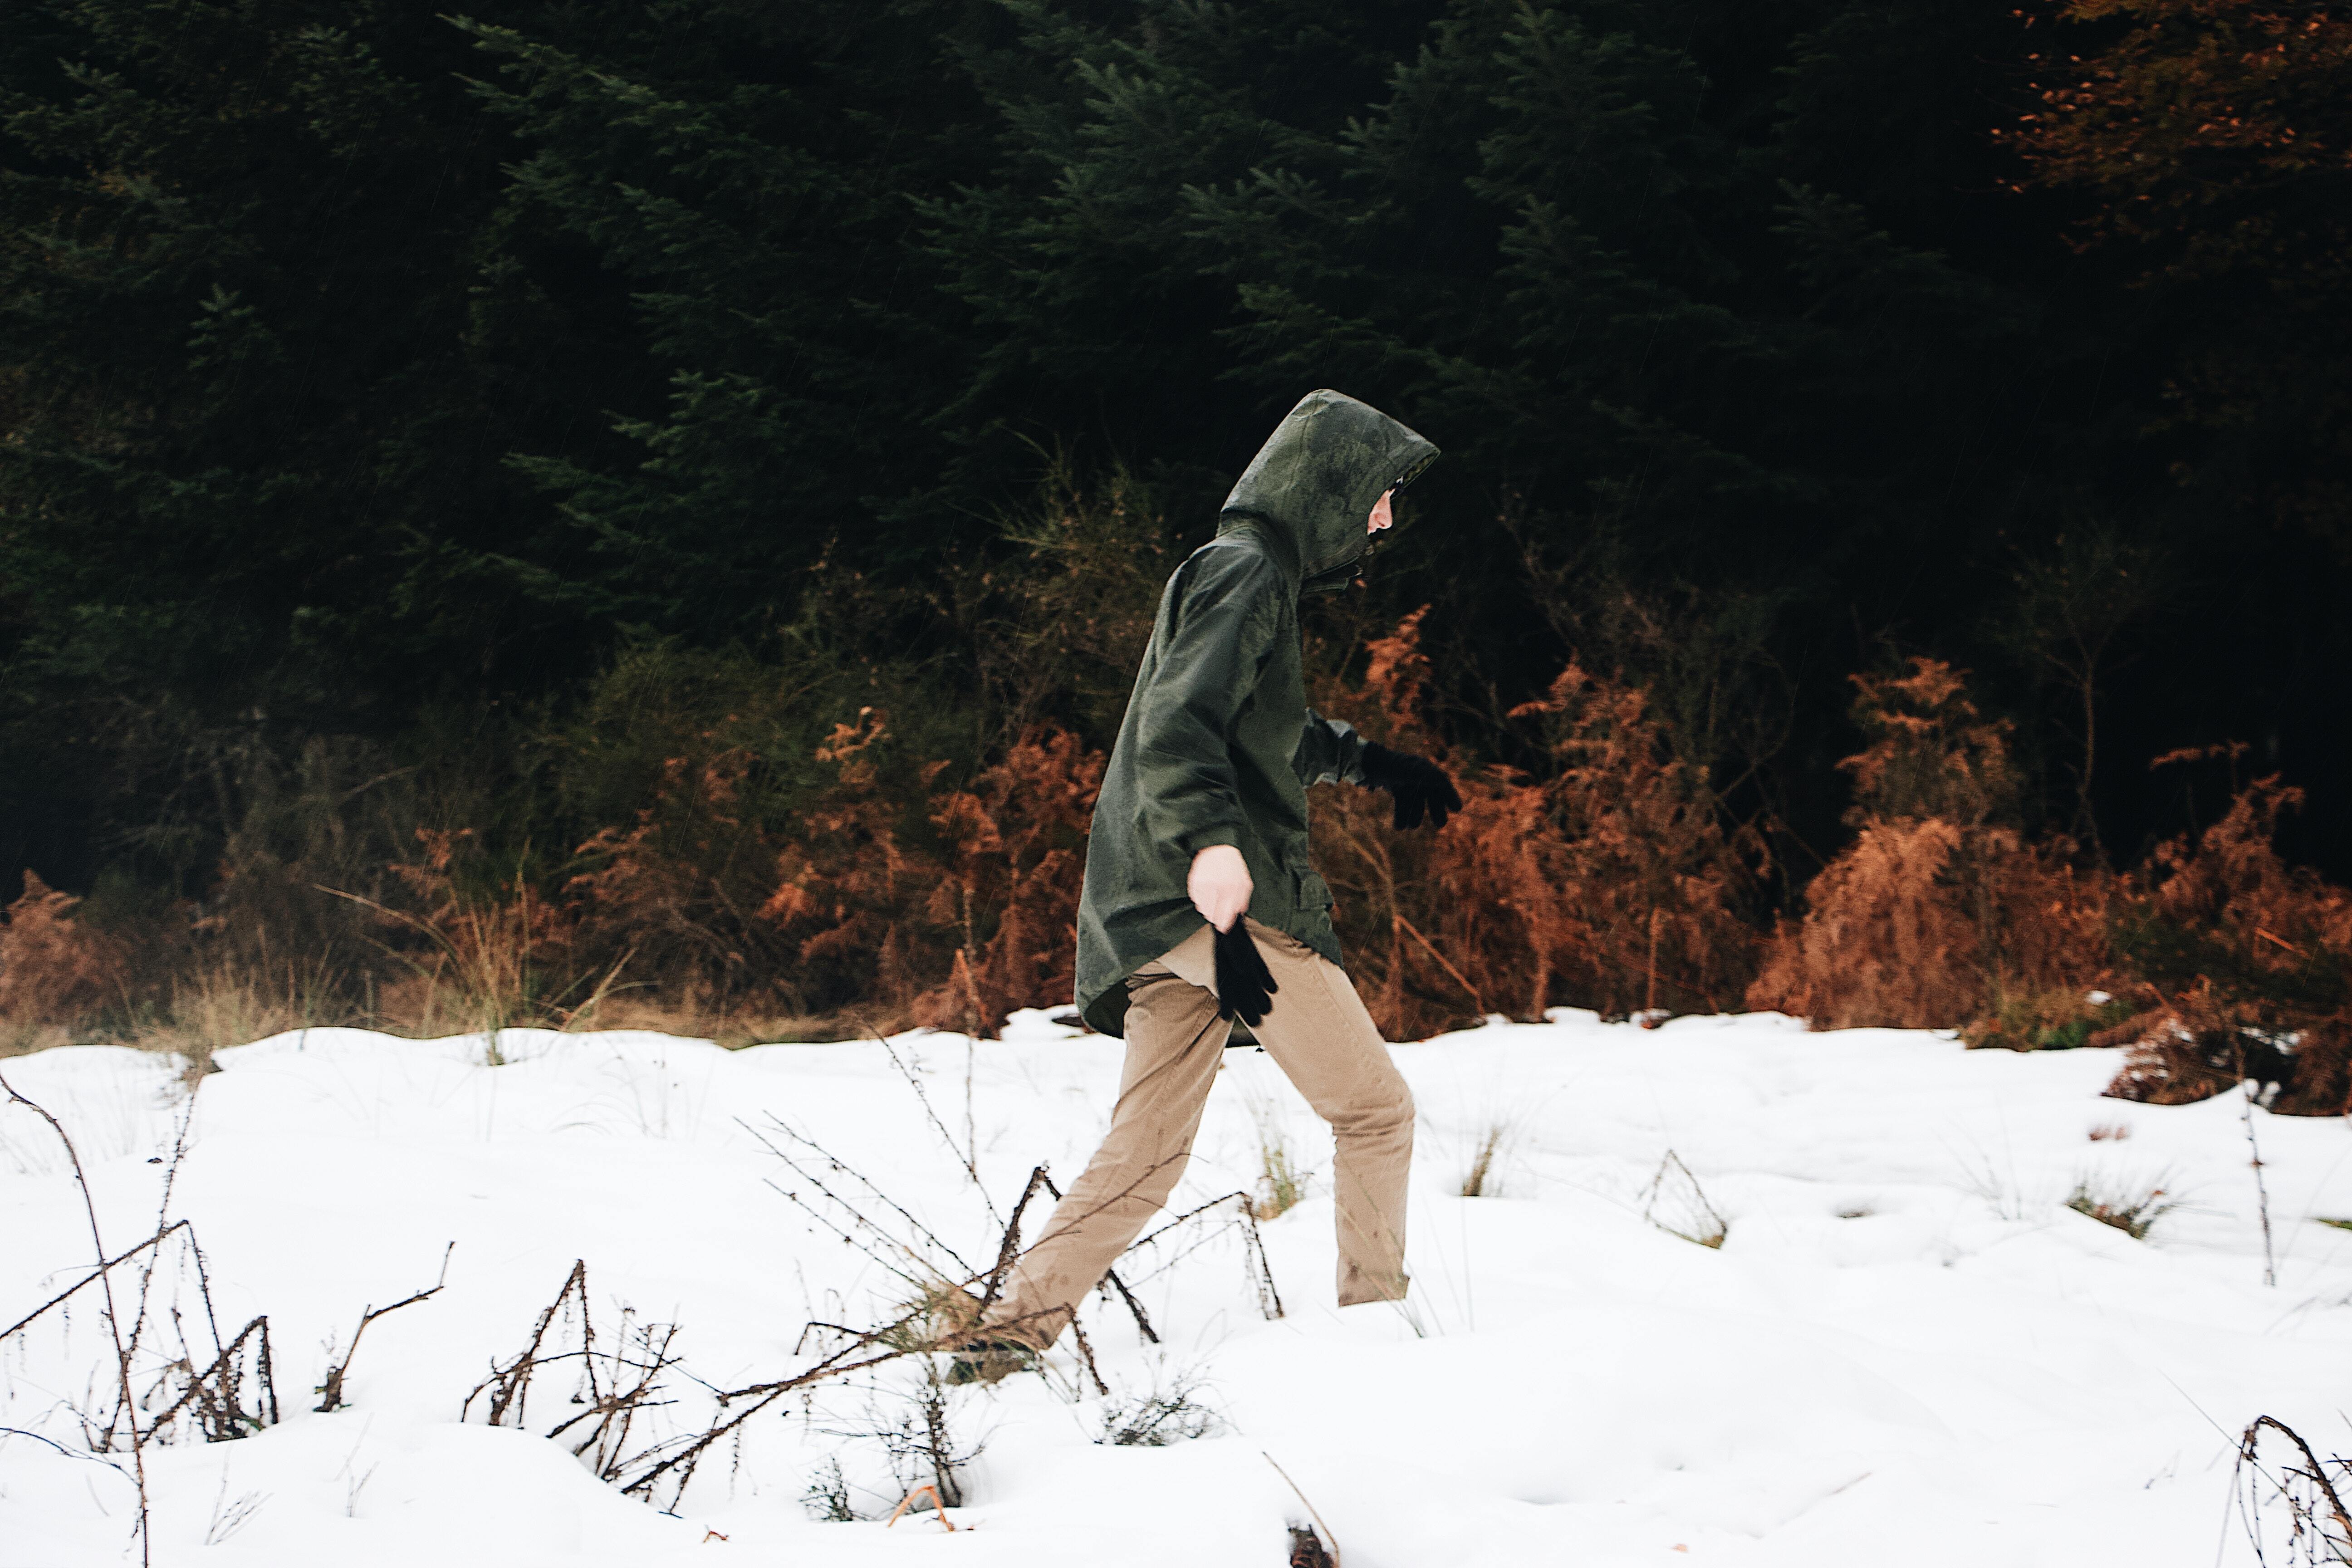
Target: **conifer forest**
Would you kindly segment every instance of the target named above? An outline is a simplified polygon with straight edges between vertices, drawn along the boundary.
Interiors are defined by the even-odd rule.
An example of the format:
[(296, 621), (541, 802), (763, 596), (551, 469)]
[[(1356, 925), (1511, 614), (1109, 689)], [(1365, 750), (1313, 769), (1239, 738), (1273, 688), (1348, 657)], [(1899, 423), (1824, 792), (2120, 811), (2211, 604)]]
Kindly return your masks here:
[(1390, 1038), (1570, 1005), (1611, 1016), (1775, 1009), (1826, 1026), (1945, 1026), (2017, 1049), (2132, 1040), (2136, 1095), (2193, 1100), (2234, 1081), (2248, 1039), (2302, 1042), (2278, 1108), (2336, 1114), (2352, 1093), (2352, 15), (2301, 0), (13, 0), (0, 21), (0, 1046), (149, 1039), (192, 1052), (313, 1020), (414, 1031), (629, 1020), (726, 1040), (843, 1037), (925, 1023), (988, 1036), (1014, 1007), (1065, 1005), (1087, 815), (1159, 595), (1269, 428), (1308, 389), (1334, 386), (1403, 418), (1444, 448), (1355, 589), (1305, 612), (1317, 708), (1445, 763), (1468, 805), (1442, 835), (1390, 836), (1382, 801), (1318, 791), (1315, 842), (1358, 984)]

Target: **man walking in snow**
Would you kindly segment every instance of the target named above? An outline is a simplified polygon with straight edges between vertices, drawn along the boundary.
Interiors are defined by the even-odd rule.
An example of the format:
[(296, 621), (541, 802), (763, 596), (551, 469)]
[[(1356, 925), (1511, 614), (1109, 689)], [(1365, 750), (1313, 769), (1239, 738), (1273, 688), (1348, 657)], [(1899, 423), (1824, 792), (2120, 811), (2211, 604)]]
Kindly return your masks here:
[(1297, 607), (1301, 594), (1339, 590), (1356, 579), (1369, 535), (1390, 525), (1392, 493), (1439, 455), (1433, 443), (1360, 401), (1324, 389), (1304, 397), (1263, 446), (1223, 505), (1216, 538), (1188, 558), (1169, 581), (1093, 817), (1079, 920), (1076, 984), (1079, 1010), (1095, 1029), (1128, 1041), (1120, 1090), (1107, 1139), (1018, 1264), (976, 1338), (959, 1349), (952, 1377), (992, 1379), (1034, 1360), (1169, 1195), (1183, 1169), (1236, 1014), (1335, 1132), (1340, 1305), (1402, 1298), (1406, 1190), (1414, 1122), (1411, 1094), (1340, 964), (1327, 884), (1308, 868), (1307, 786), (1338, 781), (1392, 793), (1397, 827), (1443, 824), (1462, 802), (1442, 769), (1378, 745), (1307, 708)]

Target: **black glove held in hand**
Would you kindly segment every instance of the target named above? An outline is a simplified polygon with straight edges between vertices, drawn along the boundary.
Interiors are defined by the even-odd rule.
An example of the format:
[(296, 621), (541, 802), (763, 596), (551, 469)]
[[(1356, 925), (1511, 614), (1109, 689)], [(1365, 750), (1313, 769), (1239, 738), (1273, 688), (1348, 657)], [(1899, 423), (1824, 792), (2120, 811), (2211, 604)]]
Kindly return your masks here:
[(1271, 1010), (1271, 995), (1279, 990), (1263, 957), (1239, 918), (1230, 929), (1213, 933), (1214, 980), (1221, 1018), (1238, 1017), (1255, 1028)]
[(1433, 829), (1442, 828), (1451, 815), (1460, 812), (1464, 804), (1454, 784), (1441, 768), (1423, 757), (1394, 752), (1376, 742), (1366, 742), (1360, 761), (1366, 788), (1386, 790), (1394, 797), (1393, 826), (1400, 831), (1419, 826), (1426, 812)]

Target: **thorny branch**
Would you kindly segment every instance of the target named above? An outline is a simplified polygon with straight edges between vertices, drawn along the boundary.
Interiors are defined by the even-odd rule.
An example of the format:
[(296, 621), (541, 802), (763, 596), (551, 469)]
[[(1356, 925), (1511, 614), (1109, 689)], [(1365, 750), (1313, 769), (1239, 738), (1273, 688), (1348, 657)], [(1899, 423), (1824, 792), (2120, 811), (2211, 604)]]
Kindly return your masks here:
[(115, 1353), (121, 1406), (130, 1416), (132, 1460), (140, 1503), (135, 1531), (143, 1568), (152, 1563), (150, 1501), (144, 1468), (142, 1436), (138, 1428), (128, 1345), (123, 1339), (105, 1246), (87, 1175), (75, 1144), (57, 1118), (0, 1077), (0, 1091), (5, 1093), (8, 1103), (25, 1106), (48, 1124), (67, 1152), (84, 1205), (98, 1265), (97, 1276), (104, 1296), (106, 1317)]
[(366, 1308), (341, 1362), (329, 1369), (319, 1391), (323, 1396), (316, 1413), (330, 1413), (342, 1406), (342, 1384), (362, 1338), (371, 1322), (392, 1312), (429, 1299), (445, 1288), (447, 1266), (456, 1243), (453, 1239), (446, 1247), (440, 1273), (436, 1284), (383, 1308)]
[[(2265, 1500), (2259, 1491), (2265, 1482), (2277, 1500), (2284, 1502), (2289, 1513), (2288, 1561), (2315, 1565), (2352, 1563), (2352, 1518), (2328, 1473), (2329, 1462), (2322, 1461), (2300, 1434), (2266, 1414), (2251, 1422), (2241, 1437), (2233, 1479), (2239, 1510), (2258, 1562), (2267, 1561), (2259, 1521)], [(2289, 1468), (2276, 1475), (2263, 1464), (2258, 1451), (2262, 1434), (2266, 1428), (2280, 1435), (2301, 1453), (2303, 1468)], [(2331, 1462), (2339, 1472), (2352, 1473), (2352, 1466), (2339, 1458)], [(2244, 1489), (2237, 1491), (2237, 1482), (2243, 1479)]]

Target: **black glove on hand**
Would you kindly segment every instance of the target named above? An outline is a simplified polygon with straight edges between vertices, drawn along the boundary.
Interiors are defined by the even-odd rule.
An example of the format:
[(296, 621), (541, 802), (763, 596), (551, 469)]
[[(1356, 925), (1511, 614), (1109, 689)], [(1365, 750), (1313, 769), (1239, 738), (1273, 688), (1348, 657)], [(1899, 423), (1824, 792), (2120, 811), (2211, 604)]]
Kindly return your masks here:
[(1400, 831), (1419, 826), (1426, 811), (1432, 828), (1442, 828), (1451, 815), (1460, 812), (1464, 804), (1453, 782), (1440, 767), (1422, 757), (1394, 752), (1376, 742), (1365, 742), (1360, 763), (1366, 788), (1390, 791), (1394, 799), (1393, 826)]
[(1239, 918), (1230, 929), (1213, 933), (1214, 980), (1221, 1017), (1231, 1018), (1236, 1016), (1255, 1028), (1271, 1010), (1271, 995), (1279, 990), (1262, 955)]

